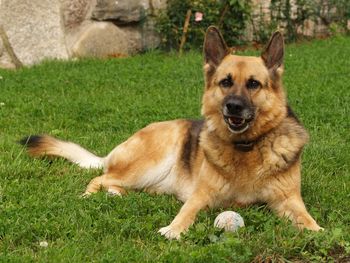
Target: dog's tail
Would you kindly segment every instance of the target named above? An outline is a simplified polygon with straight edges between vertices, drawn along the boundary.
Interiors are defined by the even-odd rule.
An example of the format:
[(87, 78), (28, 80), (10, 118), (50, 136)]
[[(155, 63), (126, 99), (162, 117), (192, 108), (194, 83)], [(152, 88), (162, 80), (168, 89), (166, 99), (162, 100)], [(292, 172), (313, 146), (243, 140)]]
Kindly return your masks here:
[(104, 168), (104, 158), (99, 157), (95, 155), (78, 145), (74, 143), (60, 140), (50, 136), (46, 135), (31, 135), (20, 140), (20, 143), (25, 146), (26, 146), (29, 154), (34, 157), (49, 156), (55, 156), (62, 157), (78, 165), (83, 168)]

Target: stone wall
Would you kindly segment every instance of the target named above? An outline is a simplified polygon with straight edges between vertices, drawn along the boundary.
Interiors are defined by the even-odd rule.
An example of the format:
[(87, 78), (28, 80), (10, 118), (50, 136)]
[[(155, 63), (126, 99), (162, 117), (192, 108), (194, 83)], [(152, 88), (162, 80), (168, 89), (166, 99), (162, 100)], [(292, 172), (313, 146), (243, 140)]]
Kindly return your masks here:
[[(19, 59), (26, 65), (31, 65), (46, 59), (67, 59), (75, 57), (121, 57), (130, 55), (150, 49), (156, 48), (160, 42), (160, 38), (155, 29), (155, 19), (161, 10), (165, 10), (167, 0), (0, 0), (0, 23), (7, 33), (10, 42)], [(271, 22), (271, 12), (277, 12), (270, 8), (271, 0), (252, 0), (252, 23), (247, 25), (246, 38), (252, 41), (259, 30), (266, 30)], [(329, 28), (319, 19), (318, 21), (312, 20), (305, 20), (303, 25), (298, 28), (298, 33), (309, 36), (321, 36), (329, 33)], [(0, 66), (9, 68), (13, 66), (0, 40)], [(296, 10), (296, 0), (290, 0), (291, 8), (291, 17), (295, 16)], [(281, 24), (279, 26), (282, 31), (285, 25)], [(350, 20), (348, 26), (350, 30)]]
[[(0, 0), (0, 23), (4, 28), (9, 38), (11, 44), (18, 58), (26, 65), (31, 65), (46, 59), (66, 59), (74, 57), (112, 57), (126, 56), (157, 47), (159, 43), (159, 37), (154, 27), (154, 18), (160, 10), (166, 8), (166, 0)], [(4, 49), (0, 39), (0, 67), (14, 67)]]

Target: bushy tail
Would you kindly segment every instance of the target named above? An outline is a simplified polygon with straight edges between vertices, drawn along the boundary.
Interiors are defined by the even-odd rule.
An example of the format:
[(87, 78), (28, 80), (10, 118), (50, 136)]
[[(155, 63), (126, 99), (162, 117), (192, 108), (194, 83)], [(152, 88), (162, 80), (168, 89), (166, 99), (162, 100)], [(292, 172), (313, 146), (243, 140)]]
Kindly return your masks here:
[(83, 168), (103, 168), (104, 164), (104, 158), (99, 157), (95, 155), (78, 145), (74, 143), (60, 140), (50, 136), (46, 135), (32, 135), (22, 139), (20, 142), (21, 144), (26, 146), (29, 154), (34, 157), (47, 156), (55, 156), (62, 157), (78, 165)]

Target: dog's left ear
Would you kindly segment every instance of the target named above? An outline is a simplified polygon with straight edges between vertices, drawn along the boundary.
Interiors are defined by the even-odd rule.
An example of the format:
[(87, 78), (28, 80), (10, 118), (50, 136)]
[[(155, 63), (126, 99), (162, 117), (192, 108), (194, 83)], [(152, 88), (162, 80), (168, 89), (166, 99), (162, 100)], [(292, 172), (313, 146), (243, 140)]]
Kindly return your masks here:
[(277, 30), (272, 36), (269, 42), (264, 50), (261, 55), (262, 58), (267, 68), (270, 70), (270, 69), (275, 70), (280, 67), (283, 63), (284, 55), (284, 42), (282, 34), (278, 31)]
[(205, 63), (211, 65), (209, 66), (217, 67), (221, 62), (225, 56), (229, 54), (229, 49), (226, 44), (220, 32), (217, 27), (211, 26), (207, 29), (207, 30), (204, 42), (204, 51)]

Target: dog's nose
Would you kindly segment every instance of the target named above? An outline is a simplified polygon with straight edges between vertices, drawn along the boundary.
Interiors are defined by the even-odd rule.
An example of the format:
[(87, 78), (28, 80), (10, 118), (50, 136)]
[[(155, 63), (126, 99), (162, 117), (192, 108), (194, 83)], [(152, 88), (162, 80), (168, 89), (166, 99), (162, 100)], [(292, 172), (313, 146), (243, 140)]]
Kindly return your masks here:
[(233, 97), (226, 101), (225, 106), (226, 110), (228, 114), (241, 114), (245, 107), (245, 104), (243, 100), (236, 97)]

